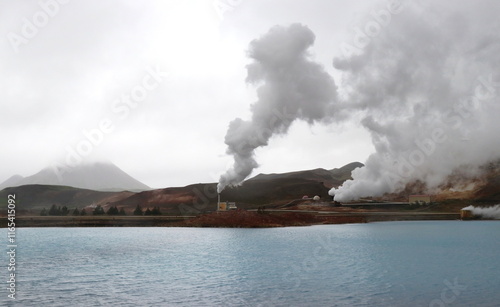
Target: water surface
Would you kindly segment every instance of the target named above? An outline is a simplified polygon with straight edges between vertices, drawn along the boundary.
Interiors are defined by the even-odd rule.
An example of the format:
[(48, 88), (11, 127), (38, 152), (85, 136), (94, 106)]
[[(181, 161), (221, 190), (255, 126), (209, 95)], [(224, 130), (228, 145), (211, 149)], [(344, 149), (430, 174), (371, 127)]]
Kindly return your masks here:
[[(261, 229), (163, 228), (17, 228), (17, 299), (12, 306), (496, 306), (500, 300), (499, 284), (500, 223), (493, 221), (419, 221)], [(1, 301), (8, 302), (6, 290), (4, 286)]]

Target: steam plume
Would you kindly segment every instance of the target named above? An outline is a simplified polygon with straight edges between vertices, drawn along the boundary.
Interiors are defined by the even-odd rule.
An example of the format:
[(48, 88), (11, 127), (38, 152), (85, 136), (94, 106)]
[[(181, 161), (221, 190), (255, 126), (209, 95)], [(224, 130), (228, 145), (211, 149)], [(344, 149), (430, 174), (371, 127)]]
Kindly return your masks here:
[(409, 183), (421, 181), (429, 191), (437, 191), (450, 175), (459, 173), (460, 177), (472, 177), (479, 174), (479, 167), (500, 157), (500, 148), (497, 134), (500, 129), (500, 112), (498, 74), (500, 67), (500, 25), (498, 17), (494, 13), (500, 9), (499, 1), (480, 1), (421, 1), (408, 3), (401, 14), (392, 16), (392, 22), (380, 31), (380, 35), (373, 37), (362, 53), (334, 59), (334, 66), (343, 71), (342, 88), (346, 90), (350, 109), (365, 111), (365, 117), (362, 121), (363, 126), (370, 131), (376, 152), (369, 157), (364, 168), (356, 169), (352, 174), (353, 179), (330, 191), (336, 200), (343, 201), (369, 196), (381, 196), (385, 193), (398, 192)]
[(480, 216), (484, 218), (493, 219), (500, 219), (500, 205), (496, 205), (491, 207), (483, 208), (479, 207), (475, 207), (471, 205), (462, 209), (463, 210), (469, 210), (476, 216)]
[(250, 43), (249, 57), (254, 61), (246, 67), (248, 71), (247, 82), (260, 86), (257, 90), (258, 100), (251, 106), (252, 116), (250, 120), (235, 119), (230, 124), (225, 139), (227, 146), (227, 153), (234, 157), (234, 166), (220, 177), (218, 188), (219, 193), (228, 185), (236, 185), (241, 183), (258, 165), (254, 157), (254, 149), (267, 145), (269, 140), (273, 135), (286, 133), (294, 120), (301, 119), (311, 123), (321, 120), (334, 113), (332, 102), (336, 100), (336, 87), (332, 78), (324, 70), (322, 66), (310, 60), (307, 49), (314, 44), (315, 36), (310, 29), (300, 24), (293, 24), (289, 27), (275, 26), (269, 32), (260, 38)]
[(500, 82), (500, 19), (496, 16), (500, 8), (500, 2), (494, 0), (436, 1), (407, 1), (401, 12), (391, 16), (378, 13), (379, 32), (361, 37), (358, 30), (356, 39), (365, 43), (360, 52), (334, 59), (334, 66), (342, 72), (342, 99), (337, 97), (337, 89), (333, 80), (320, 65), (309, 60), (307, 51), (314, 41), (314, 35), (307, 27), (297, 24), (287, 27), (274, 26), (267, 34), (251, 43), (249, 55), (254, 61), (248, 67), (248, 82), (257, 85), (258, 100), (252, 106), (251, 120), (236, 119), (230, 123), (225, 142), (228, 146), (227, 152), (234, 157), (234, 166), (221, 176), (218, 187), (219, 192), (227, 186), (240, 184), (258, 165), (254, 157), (255, 148), (267, 145), (270, 138), (276, 134), (286, 133), (294, 120), (301, 119), (310, 122), (346, 119), (349, 114), (363, 114), (362, 124), (370, 133), (376, 151), (365, 161), (365, 167), (354, 170), (352, 174), (353, 180), (348, 180), (340, 187), (329, 192), (340, 202), (367, 196), (381, 196), (387, 193), (399, 192), (409, 184), (418, 181), (423, 183), (428, 192), (438, 191), (452, 176), (469, 178), (480, 175), (480, 166), (500, 159), (500, 148), (498, 141), (500, 106), (499, 100)]

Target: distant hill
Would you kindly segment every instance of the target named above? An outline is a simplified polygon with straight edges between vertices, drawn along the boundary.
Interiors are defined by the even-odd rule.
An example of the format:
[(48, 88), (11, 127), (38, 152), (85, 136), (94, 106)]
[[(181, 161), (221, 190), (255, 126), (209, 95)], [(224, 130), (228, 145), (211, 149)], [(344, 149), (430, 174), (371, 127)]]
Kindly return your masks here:
[[(356, 161), (338, 169), (329, 170), (321, 169), (298, 171), (279, 174), (260, 174), (243, 182), (242, 186), (228, 187), (221, 193), (221, 201), (232, 201), (237, 202), (240, 208), (256, 208), (263, 205), (282, 205), (306, 195), (311, 197), (318, 195), (324, 200), (330, 200), (328, 192), (331, 187), (340, 185), (349, 178), (352, 170), (364, 165)], [(141, 192), (115, 202), (111, 205), (121, 206), (129, 208), (138, 204), (145, 208), (157, 206), (177, 214), (195, 214), (203, 211), (214, 210), (217, 202), (216, 183), (200, 183), (184, 187), (170, 188)]]
[[(280, 205), (285, 204), (304, 195), (319, 196), (326, 200), (330, 199), (328, 193), (329, 189), (323, 183), (314, 180), (299, 178), (285, 178), (267, 179), (263, 180), (255, 179), (245, 181), (241, 186), (233, 187), (227, 187), (221, 194), (221, 201), (228, 201), (237, 202), (239, 208), (247, 209), (254, 208), (264, 205)], [(132, 209), (139, 205), (143, 208), (161, 207), (162, 212), (169, 212), (176, 215), (181, 214), (191, 215), (200, 213), (206, 211), (215, 211), (218, 197), (216, 190), (217, 183), (200, 183), (182, 187), (161, 189), (141, 192), (132, 195), (123, 199), (110, 203), (110, 205)]]
[(23, 178), (20, 176), (13, 176), (6, 181), (0, 184), (0, 189), (7, 187), (27, 185), (35, 184), (69, 186), (78, 188), (102, 191), (121, 191), (125, 190), (134, 191), (141, 191), (150, 189), (148, 186), (135, 179), (113, 164), (104, 162), (91, 163), (81, 164), (74, 167), (69, 167), (59, 170), (60, 177), (53, 168), (46, 168), (31, 176)]
[(7, 187), (12, 187), (20, 185), (17, 183), (21, 182), (24, 177), (20, 175), (15, 175), (13, 176), (12, 176), (0, 184), (0, 190), (1, 190)]
[(480, 168), (481, 172), (474, 176), (468, 175), (459, 171), (454, 174), (449, 176), (445, 182), (440, 186), (438, 191), (429, 192), (425, 183), (420, 181), (414, 181), (407, 184), (401, 191), (394, 193), (388, 193), (381, 197), (375, 197), (374, 200), (407, 201), (410, 195), (421, 194), (431, 194), (433, 201), (438, 202), (455, 201), (460, 200), (468, 203), (473, 202), (485, 204), (498, 204), (500, 201), (500, 160), (485, 164)]
[(28, 213), (38, 215), (43, 208), (49, 209), (54, 204), (57, 206), (65, 206), (72, 210), (76, 208), (80, 210), (83, 208), (90, 208), (98, 205), (105, 206), (108, 202), (112, 202), (119, 199), (125, 198), (135, 193), (126, 191), (124, 192), (111, 192), (97, 191), (64, 186), (42, 185), (22, 185), (24, 186), (6, 188), (0, 192), (0, 203), (2, 209), (6, 207), (7, 194), (16, 194), (16, 212), (21, 214)]
[[(162, 212), (173, 214), (186, 214), (190, 215), (202, 212), (215, 210), (217, 201), (216, 183), (201, 183), (180, 187), (173, 187), (139, 192), (135, 193), (127, 192), (102, 192), (63, 186), (31, 185), (9, 188), (0, 192), (0, 205), (3, 199), (7, 199), (6, 193), (15, 193), (19, 195), (19, 205), (31, 214), (38, 214), (43, 207), (48, 208), (53, 204), (60, 206), (66, 206), (71, 210), (76, 207), (81, 208), (93, 205), (101, 205), (106, 209), (112, 206), (122, 207), (130, 214), (138, 204), (144, 208), (160, 207)], [(328, 192), (331, 186), (336, 186), (342, 183), (342, 179), (350, 177), (350, 170), (358, 167), (361, 163), (352, 163), (339, 169), (329, 170), (321, 169), (300, 171), (281, 174), (261, 174), (244, 182), (241, 186), (226, 188), (221, 194), (221, 201), (237, 201), (239, 208), (256, 208), (262, 205), (282, 205), (306, 195), (312, 197), (317, 195), (326, 201), (330, 199)]]
[(336, 168), (329, 171), (335, 179), (343, 182), (347, 180), (352, 178), (351, 174), (354, 169), (359, 168), (364, 166), (364, 164), (359, 162), (352, 162), (340, 168)]
[(485, 167), (486, 173), (487, 174), (483, 180), (484, 184), (480, 185), (480, 186), (474, 193), (474, 198), (483, 201), (491, 201), (500, 202), (500, 160), (495, 163), (491, 163)]
[[(69, 210), (86, 208), (89, 213), (96, 205), (100, 205), (106, 210), (111, 206), (123, 207), (129, 216), (138, 204), (144, 209), (148, 208), (159, 207), (164, 214), (183, 215), (193, 215), (204, 212), (215, 210), (217, 201), (216, 183), (199, 183), (182, 187), (174, 187), (136, 192), (125, 191), (121, 192), (91, 190), (57, 185), (27, 185), (6, 188), (0, 192), (0, 207), (5, 214), (7, 195), (13, 193), (17, 195), (16, 209), (19, 214), (26, 215), (31, 214), (38, 215), (43, 207), (47, 209), (54, 204), (58, 206), (66, 206)], [(256, 208), (262, 206), (275, 207), (299, 200), (305, 195), (312, 197), (318, 195), (322, 200), (327, 201), (331, 199), (328, 192), (331, 187), (340, 185), (346, 180), (350, 178), (352, 170), (363, 165), (356, 162), (334, 170), (319, 169), (291, 172), (280, 174), (260, 174), (244, 182), (240, 187), (227, 187), (221, 194), (221, 201), (235, 201), (239, 208), (247, 209)], [(447, 190), (435, 196), (435, 200), (439, 202), (450, 199), (491, 203), (498, 203), (500, 199), (500, 163), (487, 166), (485, 177), (476, 179), (473, 189), (457, 193), (452, 185)], [(409, 194), (422, 193), (420, 185), (415, 185), (398, 194), (384, 196), (384, 200), (406, 201)]]
[[(144, 209), (148, 208), (159, 207), (164, 214), (185, 215), (192, 215), (215, 210), (217, 201), (216, 183), (199, 183), (182, 187), (175, 187), (137, 192), (126, 192), (98, 191), (64, 186), (42, 185), (29, 185), (7, 188), (0, 192), (0, 208), (6, 208), (6, 195), (10, 193), (16, 193), (18, 201), (17, 206), (19, 214), (33, 214), (38, 215), (42, 208), (50, 209), (50, 205), (67, 206), (69, 210), (86, 208), (90, 212), (95, 205), (102, 205), (106, 211), (110, 206), (122, 207), (130, 215), (138, 204)], [(260, 174), (244, 182), (240, 187), (227, 187), (220, 195), (222, 201), (233, 201), (237, 203), (239, 208), (249, 209), (261, 206), (275, 207), (299, 200), (305, 195), (312, 197), (316, 195), (327, 201), (331, 199), (327, 192), (333, 186), (338, 186), (351, 177), (352, 170), (363, 165), (360, 163), (352, 163), (343, 167), (331, 170), (319, 169), (291, 172), (279, 174)], [(492, 202), (500, 201), (500, 164), (491, 164), (487, 170), (487, 176), (476, 182), (474, 189), (466, 192), (452, 192), (452, 185), (449, 192), (444, 192), (436, 196), (436, 201), (451, 199), (457, 199)], [(411, 190), (392, 195), (386, 195), (384, 199), (406, 201), (409, 194), (421, 192), (418, 185), (414, 185)]]
[(353, 162), (342, 167), (329, 170), (321, 168), (310, 170), (299, 171), (283, 173), (279, 174), (260, 174), (246, 181), (246, 182), (261, 181), (278, 180), (276, 179), (283, 180), (287, 179), (289, 180), (293, 179), (310, 180), (317, 182), (321, 182), (328, 188), (336, 187), (342, 184), (345, 180), (352, 179), (351, 172), (356, 168), (364, 166), (361, 162)]

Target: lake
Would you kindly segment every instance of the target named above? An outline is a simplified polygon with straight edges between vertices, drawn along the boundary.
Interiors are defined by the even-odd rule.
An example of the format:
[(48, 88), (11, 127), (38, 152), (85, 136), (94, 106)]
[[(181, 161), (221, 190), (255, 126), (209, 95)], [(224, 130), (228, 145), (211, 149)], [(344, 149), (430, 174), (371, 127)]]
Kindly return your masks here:
[[(16, 279), (17, 299), (13, 301), (7, 298), (7, 289), (3, 286), (1, 302), (8, 302), (10, 306), (498, 306), (500, 299), (500, 223), (496, 221), (415, 221), (261, 229), (166, 228), (17, 228)], [(5, 252), (2, 259), (5, 265), (9, 262), (8, 256)], [(5, 284), (9, 273), (4, 268)]]

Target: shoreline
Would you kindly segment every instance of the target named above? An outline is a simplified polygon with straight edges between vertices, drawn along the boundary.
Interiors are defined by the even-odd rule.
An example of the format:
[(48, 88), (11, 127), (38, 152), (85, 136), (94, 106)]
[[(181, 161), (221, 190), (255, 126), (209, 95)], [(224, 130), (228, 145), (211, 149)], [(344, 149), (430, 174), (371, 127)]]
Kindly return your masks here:
[[(196, 216), (22, 216), (16, 217), (16, 228), (42, 227), (162, 227), (241, 228), (264, 228), (319, 225), (380, 222), (393, 221), (443, 220), (460, 220), (460, 214), (453, 212), (334, 212), (297, 212), (292, 210), (284, 212), (280, 211), (261, 213), (250, 211), (239, 211), (217, 212)], [(0, 218), (0, 228), (7, 228), (7, 218)]]

